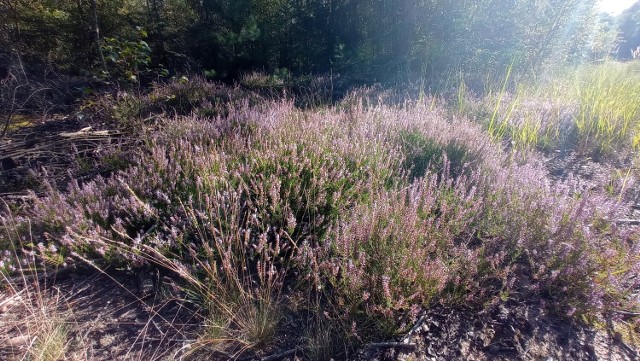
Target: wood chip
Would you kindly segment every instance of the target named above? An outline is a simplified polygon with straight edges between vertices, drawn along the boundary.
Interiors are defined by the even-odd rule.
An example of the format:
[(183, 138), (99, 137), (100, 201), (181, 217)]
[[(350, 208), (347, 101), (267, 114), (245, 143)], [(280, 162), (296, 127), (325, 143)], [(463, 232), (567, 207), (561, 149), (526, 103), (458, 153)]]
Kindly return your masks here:
[(17, 336), (12, 338), (7, 341), (7, 344), (12, 347), (19, 347), (27, 345), (31, 342), (30, 337), (27, 335), (23, 335), (21, 336)]

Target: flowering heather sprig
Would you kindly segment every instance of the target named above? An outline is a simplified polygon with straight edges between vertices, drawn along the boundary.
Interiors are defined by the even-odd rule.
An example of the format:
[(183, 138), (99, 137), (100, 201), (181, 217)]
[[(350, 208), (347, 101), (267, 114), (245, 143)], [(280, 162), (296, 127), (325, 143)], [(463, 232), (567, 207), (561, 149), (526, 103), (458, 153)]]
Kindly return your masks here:
[[(331, 237), (334, 256), (326, 260), (342, 271), (337, 275), (327, 275), (343, 295), (358, 308), (360, 304), (385, 312), (409, 309), (414, 304), (427, 305), (443, 291), (456, 271), (454, 264), (459, 260), (453, 258), (455, 248), (460, 246), (458, 240), (465, 230), (471, 226), (479, 209), (475, 200), (475, 188), (468, 183), (468, 179), (461, 177), (455, 180), (444, 175), (432, 174), (403, 190), (386, 192), (376, 197), (371, 206), (356, 207), (343, 224)], [(371, 294), (366, 300), (360, 296), (365, 293)]]

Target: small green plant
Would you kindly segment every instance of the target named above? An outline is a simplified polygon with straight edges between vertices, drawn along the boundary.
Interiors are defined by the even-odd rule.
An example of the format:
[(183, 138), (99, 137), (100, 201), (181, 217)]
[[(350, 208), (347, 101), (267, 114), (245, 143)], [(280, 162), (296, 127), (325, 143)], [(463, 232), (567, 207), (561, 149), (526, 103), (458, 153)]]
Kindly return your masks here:
[(508, 122), (510, 117), (509, 116), (517, 103), (517, 97), (511, 104), (509, 113), (499, 121), (498, 113), (501, 109), (501, 105), (507, 93), (507, 88), (513, 67), (513, 62), (508, 68), (500, 90), (496, 96), (494, 109), (487, 126), (489, 134), (495, 139), (499, 139), (503, 137), (506, 131)]
[(207, 69), (203, 71), (203, 76), (207, 79), (211, 79), (209, 80), (215, 79), (218, 77), (218, 73), (213, 69)]
[(466, 103), (468, 88), (464, 80), (463, 74), (461, 72), (459, 76), (460, 77), (457, 94), (457, 111), (462, 114), (464, 114), (466, 110)]
[[(137, 27), (136, 37), (132, 39), (128, 39), (116, 37), (105, 38), (102, 46), (102, 50), (105, 58), (110, 66), (110, 68), (101, 74), (104, 79), (115, 77), (115, 79), (123, 79), (137, 84), (140, 80), (140, 75), (150, 71), (151, 59), (151, 49), (146, 41), (142, 40), (147, 37), (147, 32), (141, 27)], [(166, 69), (161, 73), (166, 75)]]

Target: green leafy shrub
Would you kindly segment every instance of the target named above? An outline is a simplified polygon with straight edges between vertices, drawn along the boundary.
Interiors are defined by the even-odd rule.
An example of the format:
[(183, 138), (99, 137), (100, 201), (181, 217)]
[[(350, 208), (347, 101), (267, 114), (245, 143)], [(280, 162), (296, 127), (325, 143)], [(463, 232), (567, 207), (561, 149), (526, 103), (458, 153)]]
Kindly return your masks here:
[(105, 69), (102, 75), (104, 78), (115, 77), (115, 79), (122, 79), (137, 83), (140, 81), (140, 74), (150, 71), (151, 59), (151, 49), (146, 41), (142, 40), (147, 37), (147, 33), (142, 27), (137, 27), (136, 39), (126, 39), (118, 37), (106, 37), (102, 46), (102, 51), (111, 68), (110, 70)]

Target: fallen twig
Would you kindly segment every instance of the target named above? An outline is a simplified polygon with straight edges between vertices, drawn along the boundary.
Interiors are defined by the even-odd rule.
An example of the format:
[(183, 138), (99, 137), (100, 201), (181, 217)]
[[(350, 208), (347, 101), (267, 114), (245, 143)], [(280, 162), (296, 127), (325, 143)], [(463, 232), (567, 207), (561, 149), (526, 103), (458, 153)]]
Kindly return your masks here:
[(613, 311), (619, 314), (630, 316), (640, 316), (640, 312), (635, 312), (623, 310), (614, 309)]
[(246, 361), (257, 360), (255, 359), (262, 361), (274, 361), (279, 360), (286, 357), (294, 355), (298, 352), (300, 352), (303, 350), (299, 347), (298, 347), (288, 350), (275, 354), (261, 358), (250, 357), (246, 357), (238, 360), (236, 361)]
[(120, 133), (116, 131), (106, 130), (90, 131), (91, 127), (87, 127), (75, 132), (67, 132), (59, 133), (59, 136), (66, 138), (84, 137), (91, 136), (98, 137), (102, 137), (114, 135), (119, 135)]
[(621, 339), (618, 340), (618, 341), (624, 349), (635, 357), (639, 356), (638, 355), (638, 351), (636, 350)]
[(630, 219), (621, 219), (615, 222), (619, 225), (640, 225), (640, 220)]
[(418, 329), (420, 329), (426, 320), (427, 316), (426, 311), (418, 320), (409, 332), (405, 335), (405, 339), (409, 337), (415, 333)]
[[(21, 294), (27, 289), (25, 288), (10, 297), (0, 302), (0, 309), (7, 304), (11, 304), (12, 303), (16, 300), (21, 298)], [(0, 312), (2, 312), (1, 309)]]
[(372, 343), (368, 344), (363, 348), (365, 349), (376, 348), (398, 348), (409, 349), (413, 350), (417, 347), (416, 344), (412, 343), (394, 342), (382, 342), (380, 343)]

